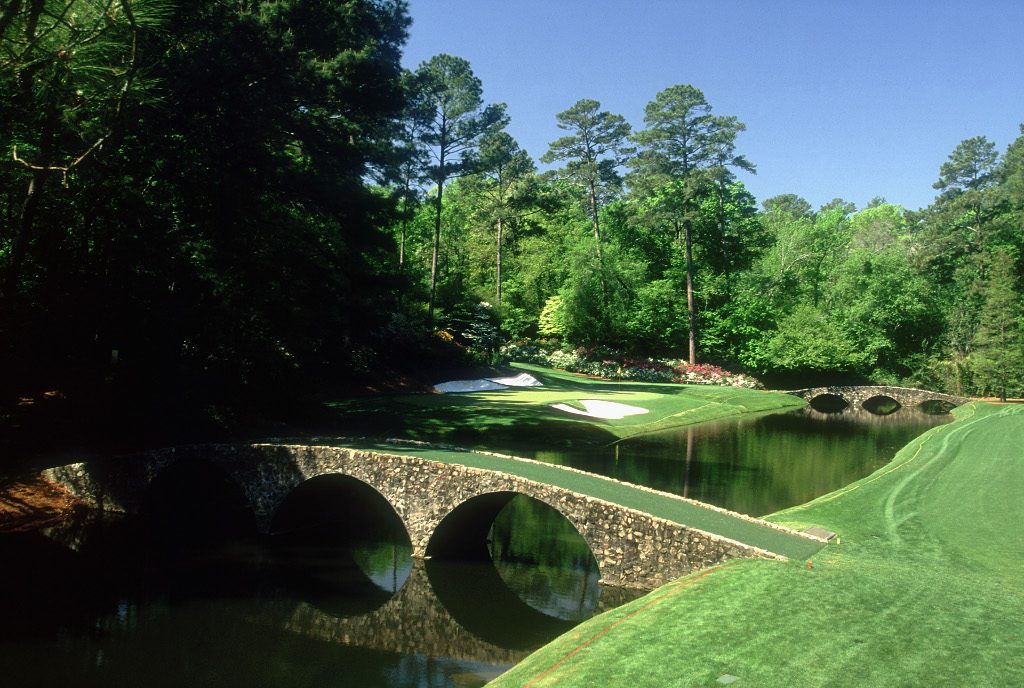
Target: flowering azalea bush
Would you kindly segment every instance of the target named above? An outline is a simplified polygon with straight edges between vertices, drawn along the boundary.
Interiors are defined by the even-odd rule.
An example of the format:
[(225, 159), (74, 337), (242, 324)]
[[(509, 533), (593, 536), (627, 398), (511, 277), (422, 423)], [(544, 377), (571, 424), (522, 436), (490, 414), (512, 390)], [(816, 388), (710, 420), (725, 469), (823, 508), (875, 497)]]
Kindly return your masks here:
[(512, 360), (542, 365), (613, 380), (713, 385), (763, 389), (762, 385), (752, 376), (726, 371), (719, 367), (709, 364), (690, 365), (682, 360), (668, 360), (629, 358), (622, 353), (605, 347), (549, 350), (535, 343), (509, 343), (501, 348), (500, 355), (506, 360)]
[(752, 389), (759, 389), (764, 387), (756, 379), (748, 375), (726, 371), (719, 367), (709, 364), (699, 364), (691, 365), (687, 362), (677, 361), (672, 363), (672, 368), (679, 382), (686, 384), (706, 384), (747, 388)]

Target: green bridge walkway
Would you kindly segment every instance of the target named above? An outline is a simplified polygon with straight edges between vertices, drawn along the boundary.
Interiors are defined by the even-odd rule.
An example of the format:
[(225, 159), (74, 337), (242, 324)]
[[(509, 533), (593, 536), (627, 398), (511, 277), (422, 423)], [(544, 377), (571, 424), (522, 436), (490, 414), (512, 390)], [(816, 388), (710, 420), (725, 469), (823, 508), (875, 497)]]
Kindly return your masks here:
[(347, 440), (337, 445), (356, 449), (416, 457), (443, 463), (511, 474), (529, 480), (555, 486), (641, 512), (681, 525), (715, 534), (792, 559), (803, 560), (810, 558), (824, 546), (823, 542), (778, 527), (772, 524), (691, 500), (574, 469), (527, 459), (451, 448), (441, 448), (398, 443)]

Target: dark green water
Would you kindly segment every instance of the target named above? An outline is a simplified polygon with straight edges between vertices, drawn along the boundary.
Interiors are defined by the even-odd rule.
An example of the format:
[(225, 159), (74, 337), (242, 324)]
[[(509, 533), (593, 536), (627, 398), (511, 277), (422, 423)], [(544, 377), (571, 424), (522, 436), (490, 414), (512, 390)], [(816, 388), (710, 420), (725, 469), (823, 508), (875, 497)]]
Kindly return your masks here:
[(723, 420), (674, 431), (633, 438), (608, 447), (534, 452), (534, 458), (598, 473), (627, 482), (648, 486), (750, 515), (761, 516), (805, 502), (849, 484), (886, 464), (900, 448), (929, 428), (950, 421), (950, 415), (931, 415), (912, 409), (900, 409), (882, 417), (863, 411), (823, 414), (806, 407), (793, 412)]
[[(413, 561), (405, 532), (375, 526), (373, 538), (335, 538), (337, 519), (355, 520), (352, 503), (371, 511), (370, 519), (385, 522), (394, 514), (354, 493), (345, 510), (329, 513), (330, 490), (348, 489), (343, 481), (326, 480), (294, 501), (284, 521), (300, 536), (260, 538), (192, 521), (194, 531), (170, 533), (148, 521), (112, 520), (70, 522), (44, 532), (0, 534), (0, 686), (16, 688), (23, 686), (261, 686), (456, 687), (480, 686), (580, 620), (634, 598), (634, 592), (600, 588), (593, 556), (568, 522), (545, 505), (517, 496), (498, 516), (488, 538), (492, 562)], [(949, 419), (900, 410), (889, 415), (793, 413), (730, 421), (627, 441), (611, 447), (537, 453), (537, 458), (578, 467), (757, 515), (807, 501), (870, 473), (926, 428)], [(170, 505), (201, 514), (221, 513), (200, 503), (178, 500)], [(245, 522), (226, 517), (221, 525)]]

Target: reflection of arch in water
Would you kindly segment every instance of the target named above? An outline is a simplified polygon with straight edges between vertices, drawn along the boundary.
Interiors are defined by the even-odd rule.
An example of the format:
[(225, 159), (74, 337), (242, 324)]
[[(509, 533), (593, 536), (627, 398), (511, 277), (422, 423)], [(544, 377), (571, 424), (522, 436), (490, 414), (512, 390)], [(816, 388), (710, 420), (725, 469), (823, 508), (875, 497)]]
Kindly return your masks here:
[(387, 499), (367, 483), (347, 475), (323, 474), (300, 483), (286, 495), (272, 516), (270, 528), (277, 570), (299, 596), (331, 616), (340, 617), (365, 614), (385, 604), (405, 584), (411, 565), (411, 542), (403, 522)]
[(815, 410), (822, 413), (840, 413), (847, 409), (850, 405), (846, 399), (839, 395), (827, 393), (822, 393), (809, 400), (809, 405)]
[[(341, 618), (333, 617), (308, 604), (300, 604), (285, 625), (286, 630), (311, 638), (385, 651), (498, 665), (518, 663), (530, 652), (564, 632), (575, 623), (544, 617), (524, 604), (490, 575), (482, 573), (489, 565), (414, 559), (411, 572), (405, 585), (387, 604), (370, 614)], [(641, 592), (612, 587), (602, 596), (595, 613), (601, 613), (636, 598)], [(513, 623), (541, 623), (543, 629), (512, 631)], [(487, 619), (481, 611), (490, 611), (491, 617)], [(399, 617), (403, 623), (393, 623)]]
[(898, 401), (887, 395), (876, 395), (870, 397), (862, 402), (861, 407), (870, 413), (881, 416), (887, 416), (899, 410), (903, 407)]
[(522, 600), (505, 582), (494, 567), (482, 562), (462, 562), (430, 559), (426, 563), (426, 571), (432, 590), (452, 618), (473, 635), (496, 646), (511, 649), (533, 649), (572, 627), (575, 623), (543, 614)]
[[(432, 561), (480, 563), (493, 584), (492, 591), (509, 592), (542, 615), (569, 620), (587, 618), (601, 596), (597, 581), (600, 574), (598, 564), (590, 545), (565, 515), (544, 501), (511, 490), (478, 495), (459, 504), (441, 520), (425, 550)], [(486, 609), (489, 599), (497, 599), (500, 595), (481, 596), (479, 606)]]
[(950, 401), (935, 399), (931, 399), (918, 404), (917, 409), (926, 414), (936, 416), (948, 415), (957, 406)]

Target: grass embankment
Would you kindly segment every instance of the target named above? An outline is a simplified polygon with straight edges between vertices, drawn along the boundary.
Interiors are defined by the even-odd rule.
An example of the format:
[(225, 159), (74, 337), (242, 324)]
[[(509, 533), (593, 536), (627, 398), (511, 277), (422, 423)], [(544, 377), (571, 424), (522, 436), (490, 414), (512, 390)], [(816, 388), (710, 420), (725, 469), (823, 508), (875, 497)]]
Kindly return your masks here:
[(831, 545), (814, 557), (812, 570), (798, 562), (741, 560), (673, 582), (636, 601), (587, 622), (538, 651), (495, 681), (493, 686), (630, 686), (710, 686), (726, 675), (738, 677), (742, 686), (1015, 686), (1024, 685), (1024, 519), (1024, 407), (973, 403), (957, 409), (955, 423), (932, 429), (903, 449), (888, 466), (844, 489), (775, 515), (772, 520), (798, 527), (813, 523), (838, 532), (842, 543)]
[[(531, 374), (543, 383), (542, 387), (455, 394), (414, 394), (342, 401), (328, 405), (337, 412), (342, 427), (363, 434), (457, 443), (478, 448), (513, 450), (521, 448), (540, 449), (569, 444), (606, 444), (631, 436), (746, 413), (775, 411), (802, 406), (804, 402), (794, 396), (734, 388), (653, 383), (614, 382), (518, 363), (513, 367)], [(613, 420), (603, 420), (573, 415), (551, 408), (551, 404), (566, 403), (579, 407), (580, 399), (595, 399), (645, 408), (649, 413)]]

